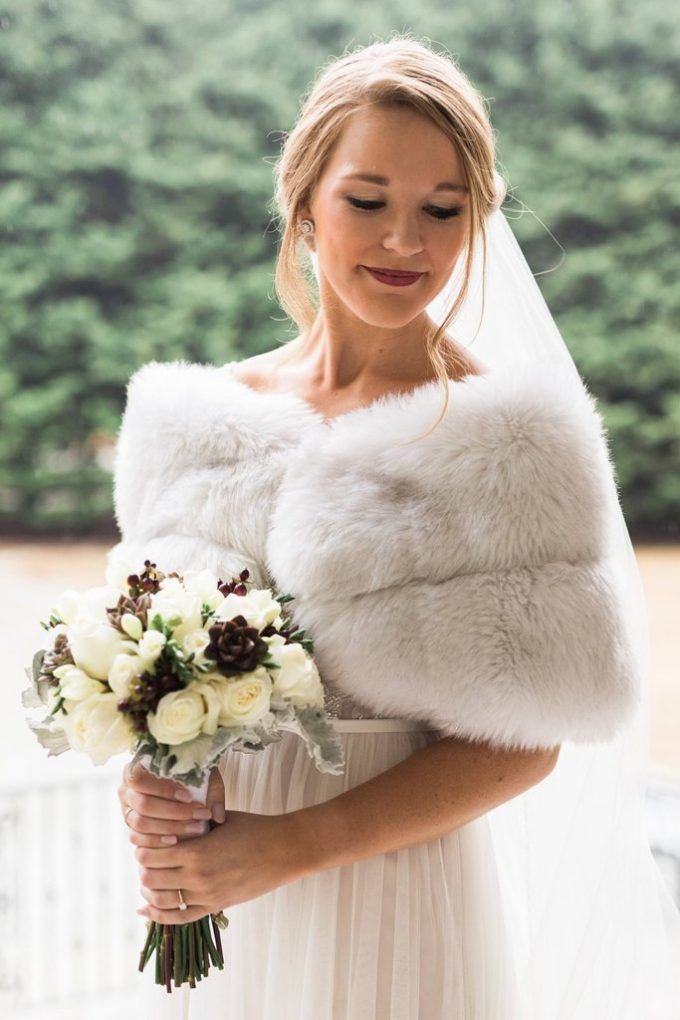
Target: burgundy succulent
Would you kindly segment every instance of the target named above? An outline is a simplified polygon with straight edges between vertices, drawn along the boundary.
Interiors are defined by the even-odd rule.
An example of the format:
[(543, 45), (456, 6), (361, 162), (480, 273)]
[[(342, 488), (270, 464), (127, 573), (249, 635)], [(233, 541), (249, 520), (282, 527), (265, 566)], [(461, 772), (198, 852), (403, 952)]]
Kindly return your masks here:
[(132, 680), (128, 697), (118, 701), (117, 708), (131, 717), (135, 731), (142, 734), (147, 732), (146, 716), (149, 711), (155, 712), (159, 702), (165, 694), (184, 688), (184, 685), (161, 654), (157, 662), (155, 675), (147, 671), (141, 672)]
[(41, 662), (39, 680), (46, 681), (52, 686), (58, 686), (60, 682), (58, 678), (53, 675), (55, 669), (62, 665), (69, 664), (75, 665), (66, 634), (60, 633), (55, 636), (53, 649), (46, 651)]
[[(115, 607), (105, 609), (109, 625), (125, 634), (121, 623), (123, 614), (129, 614), (138, 618), (146, 631), (148, 624), (148, 611), (151, 607), (151, 592), (146, 592), (135, 597), (131, 597), (121, 594)], [(129, 575), (134, 578), (137, 575)]]
[(259, 661), (268, 655), (269, 647), (260, 635), (258, 628), (251, 626), (243, 615), (239, 614), (231, 619), (218, 621), (208, 628), (210, 639), (204, 650), (205, 657), (214, 660), (218, 671), (228, 677), (252, 670), (256, 667)]

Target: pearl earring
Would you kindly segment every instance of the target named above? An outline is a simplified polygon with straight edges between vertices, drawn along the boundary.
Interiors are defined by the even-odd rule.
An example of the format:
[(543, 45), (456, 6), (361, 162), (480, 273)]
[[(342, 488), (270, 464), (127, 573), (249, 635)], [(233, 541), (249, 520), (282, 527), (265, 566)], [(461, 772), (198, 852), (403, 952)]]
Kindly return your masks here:
[(300, 221), (300, 232), (306, 235), (311, 235), (314, 230), (314, 225), (312, 221), (308, 219), (304, 219)]

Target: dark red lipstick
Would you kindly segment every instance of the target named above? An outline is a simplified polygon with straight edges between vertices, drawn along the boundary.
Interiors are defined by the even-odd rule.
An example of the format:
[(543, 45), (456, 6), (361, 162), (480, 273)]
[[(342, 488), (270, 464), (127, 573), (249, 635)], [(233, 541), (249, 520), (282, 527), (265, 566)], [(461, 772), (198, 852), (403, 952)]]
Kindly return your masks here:
[(363, 265), (362, 267), (380, 282), (393, 286), (409, 286), (418, 280), (425, 273), (418, 273), (399, 270), (393, 270), (382, 267), (372, 267)]

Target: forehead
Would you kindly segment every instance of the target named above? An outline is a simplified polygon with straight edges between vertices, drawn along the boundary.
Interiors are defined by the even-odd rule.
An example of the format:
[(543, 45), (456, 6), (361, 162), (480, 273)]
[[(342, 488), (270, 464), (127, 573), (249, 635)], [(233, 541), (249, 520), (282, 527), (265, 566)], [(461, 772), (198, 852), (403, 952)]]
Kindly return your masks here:
[(349, 115), (327, 161), (324, 176), (332, 177), (334, 181), (347, 174), (366, 172), (387, 177), (391, 183), (426, 184), (431, 187), (445, 181), (465, 183), (462, 164), (453, 142), (438, 125), (417, 110), (402, 106), (385, 107), (369, 106), (358, 110)]

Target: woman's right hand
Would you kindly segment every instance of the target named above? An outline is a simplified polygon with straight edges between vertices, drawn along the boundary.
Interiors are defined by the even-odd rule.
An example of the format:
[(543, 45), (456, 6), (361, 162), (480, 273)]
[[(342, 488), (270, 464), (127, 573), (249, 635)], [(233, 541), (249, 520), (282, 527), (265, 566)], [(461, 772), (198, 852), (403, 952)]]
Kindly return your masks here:
[(135, 846), (156, 848), (177, 842), (178, 837), (195, 837), (207, 831), (206, 821), (212, 818), (219, 823), (224, 822), (224, 785), (218, 768), (213, 766), (206, 800), (209, 807), (191, 798), (191, 793), (181, 784), (170, 779), (155, 776), (138, 763), (132, 769), (127, 761), (118, 793), (123, 819), (128, 827), (130, 840)]

